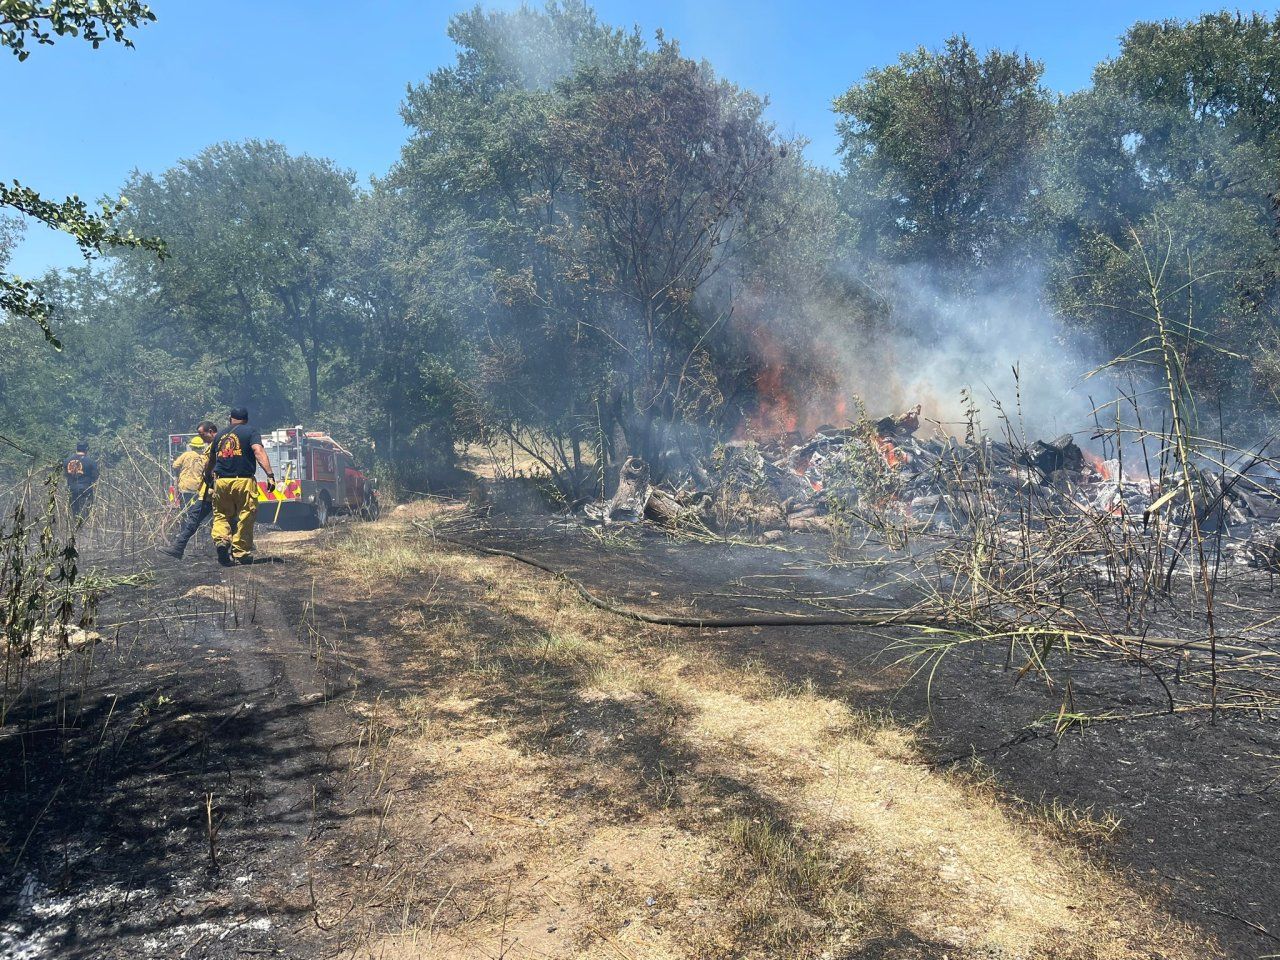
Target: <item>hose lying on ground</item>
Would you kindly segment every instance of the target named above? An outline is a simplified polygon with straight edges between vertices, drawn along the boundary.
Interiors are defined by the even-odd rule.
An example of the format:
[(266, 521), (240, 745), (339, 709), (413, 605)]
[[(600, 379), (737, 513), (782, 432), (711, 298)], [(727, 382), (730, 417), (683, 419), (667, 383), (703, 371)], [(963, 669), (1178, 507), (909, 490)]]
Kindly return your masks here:
[[(510, 559), (547, 573), (573, 587), (582, 599), (593, 607), (627, 619), (647, 624), (699, 629), (719, 629), (761, 627), (828, 627), (836, 626), (893, 627), (971, 631), (974, 625), (953, 618), (914, 614), (910, 609), (891, 613), (871, 611), (857, 613), (790, 615), (781, 614), (727, 617), (700, 617), (646, 613), (613, 603), (594, 594), (581, 582), (568, 574), (532, 557), (516, 552), (482, 545), (443, 534), (427, 525), (415, 521), (413, 525), (433, 539), (480, 553)], [(1056, 628), (1046, 625), (1041, 631), (1060, 633), (1066, 638), (1080, 642), (1092, 642), (1124, 649), (1133, 646), (1179, 652), (1191, 650), (1209, 653), (1215, 645), (1217, 653), (1229, 656), (1270, 660), (1280, 658), (1280, 652), (1196, 639), (1119, 635), (1109, 637), (1090, 635), (1078, 630)]]
[(481, 553), (508, 558), (545, 572), (569, 584), (591, 606), (624, 618), (647, 624), (702, 629), (791, 626), (939, 626), (944, 622), (934, 618), (909, 618), (910, 610), (891, 613), (875, 612), (819, 615), (803, 614), (790, 616), (782, 614), (729, 617), (698, 617), (647, 613), (615, 604), (592, 593), (579, 580), (536, 559), (516, 552), (485, 546), (448, 536), (420, 526), (432, 538)]

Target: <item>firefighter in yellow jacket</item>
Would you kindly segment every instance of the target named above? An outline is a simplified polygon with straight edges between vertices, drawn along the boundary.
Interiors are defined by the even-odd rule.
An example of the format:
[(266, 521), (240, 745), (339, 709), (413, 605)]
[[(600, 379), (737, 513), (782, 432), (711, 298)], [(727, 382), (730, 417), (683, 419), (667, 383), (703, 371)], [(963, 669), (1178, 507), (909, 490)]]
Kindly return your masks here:
[(267, 477), (268, 492), (275, 490), (275, 477), (259, 432), (248, 424), (248, 410), (242, 407), (230, 411), (229, 426), (214, 437), (206, 462), (205, 477), (212, 489), (213, 515), (212, 535), (220, 565), (229, 566), (234, 562), (251, 564), (253, 557), (253, 530), (258, 504), (258, 487), (255, 477), (259, 465)]
[(203, 475), (207, 457), (206, 440), (198, 434), (189, 440), (189, 449), (180, 454), (173, 462), (172, 467), (176, 477), (176, 487), (180, 506), (185, 510), (198, 494), (203, 484)]

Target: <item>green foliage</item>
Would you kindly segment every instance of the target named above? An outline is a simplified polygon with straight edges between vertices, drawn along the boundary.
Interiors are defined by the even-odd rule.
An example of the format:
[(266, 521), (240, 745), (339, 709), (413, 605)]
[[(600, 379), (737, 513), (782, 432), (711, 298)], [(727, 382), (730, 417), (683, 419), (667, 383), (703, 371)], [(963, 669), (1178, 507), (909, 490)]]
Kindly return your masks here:
[(345, 257), (339, 283), (340, 294), (348, 307), (354, 333), (331, 373), (335, 382), (345, 382), (325, 412), (326, 421), (351, 442), (364, 445), (376, 458), (381, 477), (408, 490), (422, 490), (450, 472), (455, 441), (474, 438), (472, 426), (459, 418), (459, 387), (471, 374), (469, 342), (462, 335), (455, 297), (463, 291), (449, 291), (446, 276), (430, 255), (414, 251), (415, 223), (398, 194), (381, 180), (353, 206), (343, 238)]
[[(1162, 106), (1170, 110), (1167, 119), (1183, 116), (1193, 121), (1228, 128), (1236, 141), (1276, 150), (1280, 145), (1280, 14), (1271, 19), (1257, 12), (1247, 16), (1225, 12), (1207, 14), (1195, 21), (1140, 22), (1126, 33), (1120, 57), (1099, 67), (1096, 85), (1120, 89), (1150, 107)], [(1173, 123), (1164, 128), (1154, 127), (1144, 138), (1142, 149), (1165, 152), (1181, 124)], [(1194, 154), (1185, 159), (1194, 162)]]
[(307, 375), (303, 411), (314, 415), (321, 407), (321, 374), (347, 332), (347, 307), (338, 289), (345, 221), (355, 199), (354, 177), (327, 160), (291, 155), (278, 143), (259, 141), (216, 144), (160, 175), (137, 174), (125, 188), (136, 202), (128, 211), (128, 223), (139, 231), (168, 237), (175, 255), (164, 260), (131, 257), (123, 262), (139, 284), (153, 290), (156, 309), (167, 321), (215, 341), (224, 361), (238, 367), (244, 398), (263, 398), (262, 383), (277, 380), (282, 359), (292, 353), (303, 362)]
[(983, 58), (963, 35), (950, 37), (941, 52), (918, 49), (902, 55), (898, 64), (874, 71), (835, 101), (850, 192), (866, 195), (858, 204), (863, 216), (879, 219), (879, 252), (895, 260), (960, 267), (1002, 262), (1035, 231), (1031, 216), (1036, 183), (1035, 157), (1045, 141), (1053, 114), (1053, 100), (1039, 84), (1044, 65), (1025, 57), (993, 50)]
[[(8, 47), (21, 62), (30, 56), (29, 42), (51, 45), (54, 35), (79, 37), (98, 48), (105, 39), (133, 47), (125, 31), (156, 20), (149, 7), (134, 0), (57, 0), (51, 3), (38, 3), (25, 0), (0, 0), (0, 46)], [(150, 251), (163, 258), (166, 250), (162, 241), (115, 229), (113, 222), (128, 203), (123, 197), (113, 203), (104, 201), (96, 214), (76, 195), (59, 202), (48, 201), (16, 180), (10, 185), (0, 183), (0, 209), (7, 208), (71, 235), (87, 258), (108, 248), (134, 248)], [(54, 317), (52, 304), (41, 298), (34, 282), (0, 272), (0, 310), (36, 322), (50, 345), (59, 350), (63, 346), (51, 327)], [(7, 260), (7, 245), (0, 236), (0, 266)]]
[(0, 204), (70, 235), (84, 252), (102, 254), (105, 247), (136, 247), (163, 254), (164, 246), (159, 240), (140, 238), (128, 229), (122, 231), (113, 227), (113, 222), (128, 205), (128, 200), (122, 197), (114, 203), (102, 202), (99, 214), (90, 213), (86, 204), (75, 195), (59, 203), (45, 200), (34, 191), (14, 181), (12, 185), (0, 184)]
[(28, 44), (53, 45), (55, 35), (78, 37), (97, 49), (103, 41), (114, 41), (128, 47), (134, 46), (126, 32), (156, 20), (155, 16), (148, 5), (132, 0), (59, 0), (43, 3), (26, 0), (0, 0), (0, 46), (9, 48), (19, 61), (27, 60), (31, 53)]
[(1062, 226), (1052, 292), (1059, 308), (1100, 340), (1108, 356), (1126, 353), (1146, 334), (1145, 278), (1133, 276), (1133, 260), (1125, 252), (1136, 242), (1153, 251), (1179, 250), (1181, 272), (1197, 277), (1193, 300), (1188, 292), (1181, 310), (1194, 311), (1196, 328), (1232, 349), (1190, 351), (1187, 374), (1201, 395), (1220, 404), (1242, 426), (1274, 414), (1276, 389), (1269, 351), (1277, 337), (1277, 267), (1280, 263), (1280, 108), (1280, 19), (1224, 14), (1208, 14), (1194, 22), (1138, 23), (1126, 34), (1119, 57), (1098, 67), (1093, 88), (1067, 99), (1057, 124), (1048, 205)]
[(552, 457), (547, 465), (566, 476), (575, 475), (614, 344), (602, 323), (603, 298), (574, 254), (584, 238), (575, 218), (579, 202), (564, 155), (552, 140), (552, 122), (563, 109), (565, 78), (592, 65), (637, 63), (642, 46), (637, 36), (603, 27), (584, 4), (572, 2), (500, 13), (471, 12), (454, 17), (449, 33), (460, 46), (456, 66), (435, 72), (425, 84), (412, 88), (401, 110), (413, 133), (387, 183), (397, 198), (401, 223), (390, 273), (403, 279), (413, 324), (420, 329), (458, 331), (457, 347), (435, 365), (436, 374), (461, 373), (453, 382), (461, 425), (466, 433), (498, 433)]

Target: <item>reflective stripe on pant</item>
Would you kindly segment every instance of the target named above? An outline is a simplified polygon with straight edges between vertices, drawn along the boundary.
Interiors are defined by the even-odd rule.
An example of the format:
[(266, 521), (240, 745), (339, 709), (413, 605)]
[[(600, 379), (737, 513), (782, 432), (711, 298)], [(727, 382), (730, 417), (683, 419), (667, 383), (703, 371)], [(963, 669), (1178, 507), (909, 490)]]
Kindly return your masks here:
[(215, 543), (228, 545), (234, 558), (238, 559), (253, 553), (253, 530), (258, 504), (257, 496), (259, 488), (254, 477), (216, 478), (213, 494), (213, 514), (212, 537)]

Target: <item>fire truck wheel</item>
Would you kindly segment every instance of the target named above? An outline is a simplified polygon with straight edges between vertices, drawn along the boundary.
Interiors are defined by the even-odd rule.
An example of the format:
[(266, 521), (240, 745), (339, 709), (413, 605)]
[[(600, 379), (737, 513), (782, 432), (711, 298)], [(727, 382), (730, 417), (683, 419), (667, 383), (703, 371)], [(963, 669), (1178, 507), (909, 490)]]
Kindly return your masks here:
[(326, 526), (331, 512), (329, 499), (327, 495), (322, 493), (317, 499), (313, 508), (315, 528), (322, 528)]
[(331, 511), (329, 500), (323, 493), (314, 504), (297, 504), (296, 511), (292, 511), (287, 523), (282, 517), (281, 529), (312, 530), (326, 526)]

